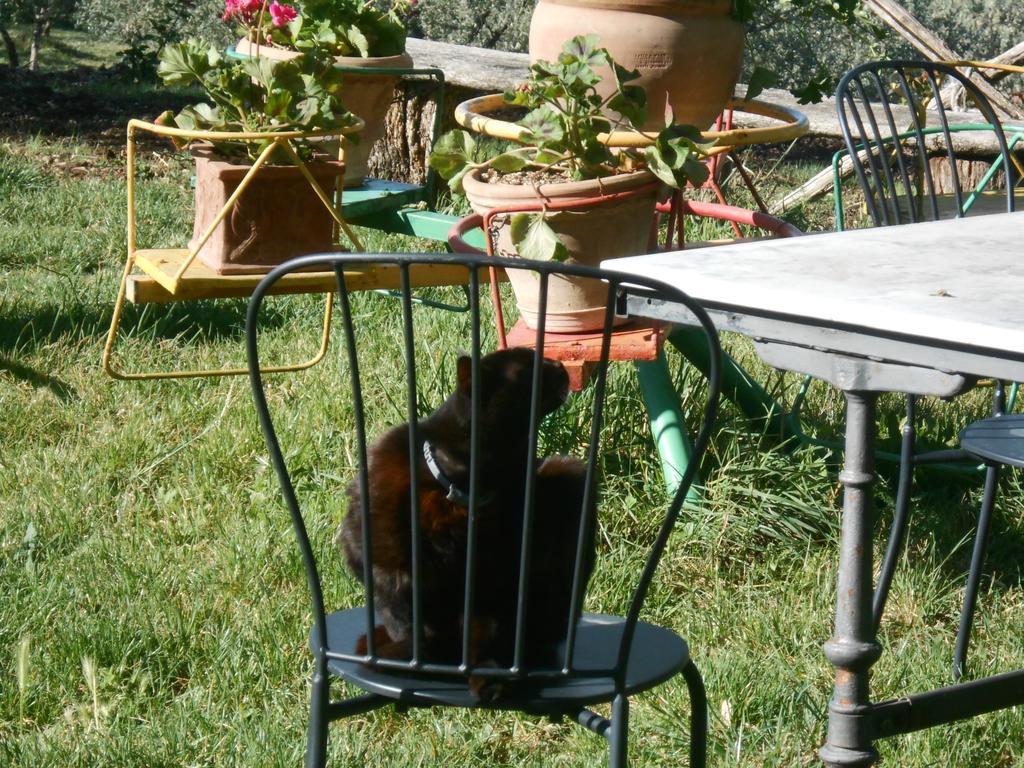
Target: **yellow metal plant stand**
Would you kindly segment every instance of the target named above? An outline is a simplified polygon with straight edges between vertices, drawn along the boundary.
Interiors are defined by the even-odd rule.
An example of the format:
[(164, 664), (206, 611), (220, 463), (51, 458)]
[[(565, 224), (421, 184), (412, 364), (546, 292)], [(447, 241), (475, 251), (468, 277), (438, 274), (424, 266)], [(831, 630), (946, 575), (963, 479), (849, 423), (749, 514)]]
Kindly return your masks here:
[[(228, 215), (244, 190), (275, 151), (281, 150), (292, 159), (336, 223), (339, 235), (342, 231), (356, 252), (364, 250), (356, 234), (340, 214), (340, 189), (325, 191), (316, 181), (292, 144), (292, 140), (319, 137), (336, 137), (362, 129), (362, 120), (344, 128), (309, 131), (256, 132), (220, 132), (185, 130), (131, 119), (127, 129), (127, 256), (102, 357), (103, 370), (114, 378), (132, 380), (209, 377), (247, 374), (247, 368), (236, 368), (126, 372), (115, 366), (113, 353), (126, 300), (137, 304), (245, 297), (249, 296), (263, 275), (220, 275), (196, 260), (197, 254)], [(215, 219), (192, 248), (138, 249), (136, 211), (136, 134), (140, 131), (178, 140), (241, 141), (261, 143), (263, 149)], [(325, 292), (326, 298), (320, 348), (312, 358), (302, 363), (267, 367), (266, 372), (296, 371), (311, 367), (324, 358), (329, 343), (334, 273), (297, 273), (279, 281), (277, 293), (300, 293)]]
[[(707, 153), (712, 156), (753, 144), (791, 141), (807, 133), (809, 126), (808, 118), (797, 110), (763, 101), (732, 98), (725, 108), (743, 114), (753, 115), (772, 120), (771, 125), (702, 132), (702, 140), (715, 145)], [(490, 94), (462, 102), (456, 107), (455, 118), (457, 123), (468, 130), (511, 141), (522, 142), (528, 129), (514, 123), (487, 116), (488, 113), (506, 109), (508, 105), (501, 94)], [(599, 140), (611, 147), (644, 147), (653, 144), (656, 136), (650, 133), (631, 130), (618, 130), (599, 135)]]

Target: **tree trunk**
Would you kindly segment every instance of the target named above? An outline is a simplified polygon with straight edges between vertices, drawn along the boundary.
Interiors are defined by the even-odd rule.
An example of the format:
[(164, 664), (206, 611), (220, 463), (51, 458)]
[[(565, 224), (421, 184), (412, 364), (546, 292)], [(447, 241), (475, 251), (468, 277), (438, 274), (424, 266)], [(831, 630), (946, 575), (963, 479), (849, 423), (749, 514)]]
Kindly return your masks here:
[[(369, 159), (370, 175), (377, 178), (420, 184), (426, 180), (427, 161), (433, 141), (438, 137), (433, 135), (436, 106), (434, 99), (437, 85), (421, 80), (403, 80), (396, 87), (395, 98), (387, 114), (385, 135), (378, 141)], [(463, 88), (448, 84), (445, 93), (445, 113), (442, 118), (441, 133), (456, 127), (452, 116), (454, 105), (471, 96), (481, 95), (480, 91)]]
[(17, 48), (14, 42), (5, 26), (0, 25), (0, 37), (3, 41), (8, 61), (9, 68), (13, 70), (18, 67), (20, 62)]
[(32, 39), (29, 56), (28, 69), (33, 72), (37, 71), (38, 67), (38, 58), (44, 31), (44, 29), (47, 18), (45, 14), (41, 13), (35, 16), (33, 27)]

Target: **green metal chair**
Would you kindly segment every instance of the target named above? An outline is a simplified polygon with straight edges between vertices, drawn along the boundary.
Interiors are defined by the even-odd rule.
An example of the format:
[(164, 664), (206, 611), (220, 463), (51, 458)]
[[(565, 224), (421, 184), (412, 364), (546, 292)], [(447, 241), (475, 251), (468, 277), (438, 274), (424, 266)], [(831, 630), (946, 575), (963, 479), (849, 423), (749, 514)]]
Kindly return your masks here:
[[(721, 353), (714, 327), (702, 308), (679, 290), (655, 281), (575, 265), (452, 254), (349, 255), (304, 256), (272, 271), (252, 294), (247, 321), (247, 347), (255, 408), (298, 540), (311, 595), (313, 622), (310, 644), (314, 659), (306, 767), (326, 764), (328, 722), (384, 707), (454, 707), (517, 711), (559, 719), (565, 716), (607, 740), (611, 768), (625, 767), (630, 698), (681, 673), (692, 697), (690, 766), (705, 765), (707, 716), (704, 688), (685, 641), (672, 631), (640, 620), (644, 601), (712, 432), (718, 402)], [(620, 285), (626, 282), (689, 308), (706, 335), (710, 366), (701, 426), (694, 442), (694, 453), (645, 557), (637, 559), (636, 573), (618, 572), (616, 578), (633, 587), (622, 617), (582, 611), (590, 569), (594, 566), (599, 469), (614, 442), (602, 447), (608, 374), (608, 348)], [(359, 554), (362, 604), (327, 612), (320, 570), (292, 478), (271, 417), (259, 361), (260, 311), (264, 297), (290, 272), (312, 267), (333, 272), (346, 347), (342, 366), (348, 386), (340, 385), (335, 443), (353, 437), (348, 519)], [(509, 369), (491, 369), (481, 347), (481, 308), (490, 269), (532, 271), (540, 285), (539, 317), (544, 318), (548, 280), (565, 275), (607, 282), (603, 352), (588, 401), (581, 406), (579, 436), (572, 439), (577, 481), (545, 487), (541, 421), (558, 389), (565, 398), (569, 380), (560, 365), (541, 358), (544, 322), (539, 321), (535, 350), (507, 350), (522, 366), (503, 430), (491, 429), (493, 381), (509, 381)], [(458, 387), (441, 408), (424, 418), (422, 370), (431, 345), (417, 344), (411, 286), (420, 270), (464, 268), (472, 307), (462, 337), (444, 340), (452, 347), (470, 350), (459, 361)], [(389, 343), (400, 360), (393, 381), (383, 382), (406, 407), (407, 423), (389, 432), (398, 453), (408, 457), (408, 475), (389, 474), (385, 483), (370, 465), (362, 370), (367, 355), (385, 355)], [(395, 270), (401, 290), (401, 339), (386, 341), (377, 326), (353, 309), (346, 271), (369, 262), (378, 270)], [(461, 522), (447, 524), (441, 544), (425, 510), (439, 504)], [(330, 679), (342, 679), (366, 692), (345, 700), (332, 700)], [(478, 637), (495, 627), (493, 657), (481, 659)], [(592, 705), (611, 701), (610, 719), (593, 712)], [(447, 561), (462, 565), (447, 568), (438, 557), (442, 545)], [(382, 499), (395, 491), (398, 508)], [(278, 421), (293, 423), (293, 413)]]

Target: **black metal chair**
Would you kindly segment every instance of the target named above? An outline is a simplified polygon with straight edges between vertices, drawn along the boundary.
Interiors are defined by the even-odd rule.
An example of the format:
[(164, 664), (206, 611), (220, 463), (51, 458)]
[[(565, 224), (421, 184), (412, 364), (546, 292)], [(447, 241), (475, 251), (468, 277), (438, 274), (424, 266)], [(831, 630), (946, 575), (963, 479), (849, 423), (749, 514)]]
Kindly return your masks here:
[[(984, 197), (1013, 213), (1019, 166), (1006, 139), (1004, 126), (986, 98), (968, 78), (950, 65), (916, 61), (882, 61), (860, 65), (842, 77), (836, 91), (836, 104), (840, 125), (868, 213), (876, 227), (967, 216), (973, 212), (994, 212), (991, 206), (974, 206)], [(875, 630), (879, 626), (898, 557), (904, 544), (913, 473), (915, 465), (979, 458), (972, 436), (982, 423), (987, 434), (995, 433), (996, 444), (1010, 444), (1014, 420), (996, 417), (968, 427), (961, 436), (961, 450), (915, 453), (916, 398), (908, 395), (894, 518), (874, 598)], [(987, 456), (985, 483), (954, 654), (953, 677), (958, 680), (963, 673), (996, 488), (999, 463), (1014, 464), (1013, 454), (995, 452)], [(964, 157), (953, 137), (966, 132), (992, 136), (998, 159), (975, 187), (963, 184), (958, 163)], [(979, 124), (952, 124), (940, 96), (943, 79), (959, 81), (986, 121)], [(948, 163), (952, 196), (944, 195), (930, 163), (933, 157), (943, 157)], [(1007, 403), (1001, 382), (994, 382), (993, 414), (1002, 414)], [(998, 188), (1000, 170), (1004, 189)], [(938, 124), (926, 124), (932, 117)]]
[[(704, 687), (685, 641), (672, 631), (639, 620), (645, 598), (710, 436), (718, 401), (721, 350), (713, 326), (704, 311), (681, 291), (655, 281), (580, 266), (455, 254), (355, 255), (304, 256), (274, 270), (258, 286), (248, 307), (247, 340), (251, 382), (258, 416), (298, 539), (312, 600), (313, 624), (310, 641), (314, 662), (306, 766), (325, 765), (328, 722), (386, 706), (446, 706), (514, 710), (555, 718), (568, 717), (608, 740), (612, 767), (626, 766), (629, 697), (682, 673), (692, 701), (690, 765), (705, 765), (707, 717)], [(664, 515), (642, 567), (628, 577), (633, 590), (624, 617), (582, 612), (592, 558), (593, 525), (586, 523), (598, 497), (598, 468), (606, 451), (600, 443), (608, 378), (608, 343), (621, 284), (625, 282), (688, 307), (706, 334), (712, 363), (694, 457)], [(259, 316), (263, 300), (283, 275), (314, 266), (334, 272), (345, 343), (342, 367), (350, 381), (339, 389), (355, 438), (356, 468), (349, 491), (362, 564), (363, 605), (327, 612), (317, 561), (270, 414), (259, 364)], [(536, 351), (514, 350), (530, 362), (528, 395), (517, 400), (518, 426), (488, 435), (491, 373), (481, 347), (481, 294), (490, 268), (531, 270), (538, 280), (543, 318), (549, 282), (567, 275), (606, 280), (608, 289), (604, 328), (604, 352), (587, 397), (571, 404), (581, 421), (577, 493), (538, 495), (540, 446), (547, 438), (541, 423), (547, 396), (547, 378), (557, 363), (542, 362), (543, 320), (538, 329)], [(381, 632), (384, 599), (395, 601), (383, 576), (380, 518), (374, 471), (368, 465), (370, 438), (364, 407), (362, 364), (370, 347), (379, 356), (384, 345), (400, 346), (360, 317), (352, 296), (367, 268), (392, 278), (401, 295), (402, 366), (394, 369), (397, 402), (403, 403), (408, 423), (396, 433), (409, 492), (398, 482), (401, 517), (393, 517), (400, 542), (389, 557), (408, 573), (407, 587), (398, 601), (407, 615), (408, 644), (397, 654), (391, 629)], [(466, 457), (435, 456), (427, 438), (437, 426), (425, 413), (417, 377), (424, 355), (418, 355), (411, 286), (453, 273), (468, 285), (471, 304), (467, 338), (444, 339), (453, 348), (470, 350), (459, 362), (458, 390), (450, 397), (464, 409)], [(457, 562), (464, 564), (441, 606), (436, 587), (439, 575), (424, 511), (428, 498), (444, 495), (464, 517), (452, 529)], [(551, 532), (553, 515), (569, 515), (571, 535), (555, 541), (575, 556), (551, 558)], [(478, 636), (498, 626), (505, 632), (500, 651), (484, 660)], [(352, 699), (331, 700), (330, 678), (336, 677), (366, 691)], [(488, 459), (499, 442), (512, 456), (522, 454), (522, 473)], [(515, 498), (500, 540), (494, 536), (494, 507)], [(611, 701), (611, 719), (597, 715), (590, 706)], [(531, 617), (552, 615), (552, 605), (564, 619), (531, 623)], [(483, 599), (496, 593), (509, 599), (496, 609)], [(496, 591), (495, 570), (512, 580)], [(563, 564), (555, 577), (550, 574), (553, 559)], [(494, 562), (514, 564), (497, 570)]]

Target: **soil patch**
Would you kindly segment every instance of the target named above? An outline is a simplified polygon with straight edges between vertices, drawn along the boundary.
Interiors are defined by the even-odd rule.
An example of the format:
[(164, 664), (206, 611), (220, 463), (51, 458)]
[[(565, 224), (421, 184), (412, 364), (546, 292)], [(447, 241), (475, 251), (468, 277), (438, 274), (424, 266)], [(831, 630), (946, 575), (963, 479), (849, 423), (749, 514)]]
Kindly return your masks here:
[(496, 184), (519, 185), (538, 186), (546, 184), (562, 183), (572, 181), (568, 171), (548, 169), (526, 169), (509, 173), (500, 173), (491, 167), (481, 173), (480, 178), (488, 184)]

